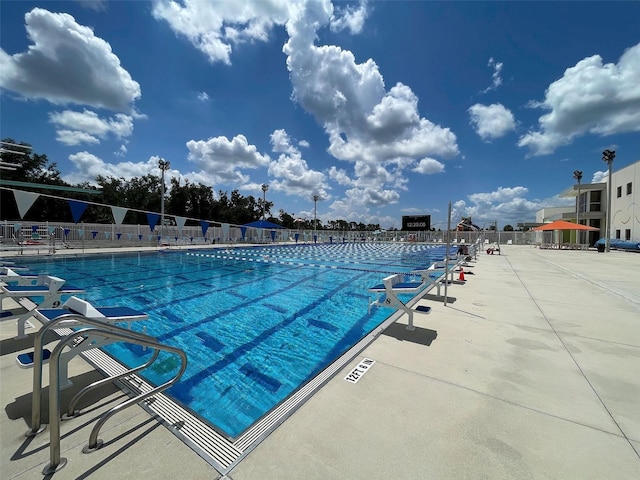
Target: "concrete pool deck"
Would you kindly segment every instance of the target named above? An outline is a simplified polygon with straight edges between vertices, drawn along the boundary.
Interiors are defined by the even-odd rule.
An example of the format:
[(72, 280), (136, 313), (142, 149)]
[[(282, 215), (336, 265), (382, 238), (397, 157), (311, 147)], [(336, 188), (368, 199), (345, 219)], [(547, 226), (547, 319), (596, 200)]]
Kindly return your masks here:
[[(466, 269), (466, 285), (451, 285), (447, 292), (457, 300), (445, 306), (439, 301), (420, 300), (433, 307), (431, 315), (414, 315), (415, 332), (405, 330), (406, 317), (393, 324), (224, 477), (139, 406), (115, 415), (100, 432), (106, 446), (91, 454), (81, 453), (97, 416), (124, 395), (111, 386), (86, 415), (62, 424), (62, 455), (69, 463), (52, 478), (137, 478), (146, 474), (161, 478), (218, 479), (453, 479), (573, 479), (640, 478), (640, 255), (634, 253), (550, 250), (511, 245), (502, 247), (502, 255), (482, 255)], [(0, 474), (4, 479), (40, 478), (49, 458), (47, 431), (31, 440), (25, 438), (31, 406), (31, 371), (18, 368), (14, 355), (30, 346), (27, 341), (15, 340), (15, 325), (0, 324), (0, 398), (3, 408), (0, 423)], [(80, 386), (98, 374), (82, 361), (70, 362), (70, 374)], [(344, 380), (347, 373), (365, 357), (376, 361), (355, 385)]]

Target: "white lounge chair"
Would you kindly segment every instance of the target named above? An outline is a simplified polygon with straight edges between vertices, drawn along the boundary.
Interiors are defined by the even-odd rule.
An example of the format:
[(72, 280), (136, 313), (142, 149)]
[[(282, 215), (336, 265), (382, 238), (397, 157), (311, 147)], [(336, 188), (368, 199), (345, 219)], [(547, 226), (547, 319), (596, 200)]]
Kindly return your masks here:
[[(36, 309), (44, 309), (54, 307), (58, 307), (62, 301), (63, 296), (78, 295), (86, 292), (84, 289), (66, 284), (65, 280), (58, 277), (46, 275), (40, 275), (34, 279), (36, 284), (22, 285), (0, 285), (0, 318), (2, 321), (17, 320), (18, 328), (18, 338), (24, 338), (27, 320), (31, 317)], [(10, 299), (16, 302), (18, 311), (10, 310), (5, 310), (4, 301)], [(34, 301), (38, 298), (43, 298), (38, 302)]]

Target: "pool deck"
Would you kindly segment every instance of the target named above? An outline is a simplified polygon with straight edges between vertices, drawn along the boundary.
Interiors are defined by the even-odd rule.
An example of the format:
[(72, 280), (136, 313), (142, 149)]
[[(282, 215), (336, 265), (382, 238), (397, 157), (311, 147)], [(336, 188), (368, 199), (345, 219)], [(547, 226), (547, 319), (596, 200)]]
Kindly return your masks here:
[[(123, 396), (115, 387), (109, 387), (86, 415), (62, 424), (62, 455), (69, 463), (52, 478), (112, 479), (138, 477), (208, 479), (423, 479), (640, 479), (640, 253), (550, 250), (511, 245), (502, 247), (502, 255), (481, 254), (465, 271), (466, 283), (450, 285), (447, 292), (456, 299), (445, 307), (442, 302), (422, 299), (419, 303), (433, 306), (431, 315), (414, 315), (416, 331), (405, 330), (406, 316), (391, 326), (224, 477), (137, 405), (113, 417), (100, 432), (106, 446), (91, 454), (82, 454), (94, 419)], [(3, 408), (0, 423), (0, 476), (4, 479), (38, 479), (49, 458), (48, 431), (32, 439), (25, 438), (31, 407), (31, 371), (18, 368), (14, 356), (29, 346), (27, 341), (14, 340), (15, 324), (0, 323), (0, 398)], [(70, 375), (79, 386), (98, 376), (81, 360), (70, 363)], [(376, 361), (356, 384), (345, 381), (343, 377), (365, 357)], [(68, 399), (73, 388), (62, 391)]]

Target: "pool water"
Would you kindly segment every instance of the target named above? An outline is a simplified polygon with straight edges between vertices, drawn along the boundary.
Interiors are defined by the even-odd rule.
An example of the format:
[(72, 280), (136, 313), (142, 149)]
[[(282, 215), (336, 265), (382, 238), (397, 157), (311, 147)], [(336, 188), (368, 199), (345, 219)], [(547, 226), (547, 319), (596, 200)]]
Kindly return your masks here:
[[(444, 257), (445, 248), (413, 244), (334, 244), (319, 245), (241, 248), (194, 251), (166, 251), (149, 253), (90, 256), (75, 258), (48, 259), (31, 265), (32, 271), (60, 276), (71, 284), (87, 288), (86, 298), (95, 305), (124, 305), (148, 312), (150, 320), (134, 323), (132, 328), (155, 337), (161, 342), (184, 349), (188, 357), (188, 367), (182, 379), (166, 393), (200, 416), (229, 438), (235, 438), (324, 369), (392, 314), (394, 310), (367, 307), (372, 295), (366, 290), (392, 273), (408, 273), (417, 268), (424, 268)], [(128, 366), (140, 365), (151, 353), (138, 346), (118, 343), (105, 347), (106, 351)], [(159, 384), (171, 377), (178, 367), (176, 357), (162, 356), (143, 375), (150, 383)]]

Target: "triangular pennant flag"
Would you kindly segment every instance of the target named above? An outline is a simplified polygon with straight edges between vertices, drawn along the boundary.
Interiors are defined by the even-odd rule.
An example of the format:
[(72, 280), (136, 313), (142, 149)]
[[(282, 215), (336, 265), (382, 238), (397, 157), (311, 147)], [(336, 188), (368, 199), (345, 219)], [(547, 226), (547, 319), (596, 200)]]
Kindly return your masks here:
[(33, 233), (34, 233), (38, 230), (39, 226), (37, 225), (33, 225), (31, 226), (32, 232)]
[(186, 222), (186, 217), (182, 217), (176, 216), (175, 219), (179, 234), (180, 233), (182, 233), (182, 231)]
[(35, 193), (25, 191), (13, 190), (15, 200), (18, 207), (20, 218), (23, 218), (24, 216), (31, 207), (35, 201), (40, 195)]
[(299, 233), (295, 233), (294, 236), (296, 244), (297, 242), (298, 244), (298, 242), (300, 235)]
[(84, 229), (78, 229), (78, 233), (80, 238), (83, 238), (84, 236)]
[(78, 223), (82, 215), (86, 209), (88, 205), (87, 203), (73, 200), (67, 200), (71, 210), (74, 223)]
[(246, 235), (247, 227), (243, 226), (240, 227), (242, 239), (244, 240)]
[(49, 226), (47, 229), (49, 234), (53, 234), (55, 232), (55, 228), (57, 227)]
[(275, 240), (276, 231), (275, 230), (271, 230), (270, 232), (272, 241), (276, 241)]
[(223, 237), (223, 239), (227, 240), (229, 236), (229, 232), (230, 226), (228, 223), (222, 223), (221, 225)]
[(67, 237), (68, 237), (69, 233), (70, 233), (70, 229), (68, 228), (64, 228), (64, 236)]
[(105, 232), (105, 238), (108, 240), (110, 236), (110, 232)]
[(115, 224), (119, 226), (121, 225), (128, 210), (127, 208), (123, 207), (111, 206), (112, 214), (114, 218), (115, 222)]
[(141, 234), (138, 235), (138, 240), (141, 241), (143, 237), (143, 235)]
[(98, 232), (99, 231), (92, 231), (91, 234), (92, 234), (92, 238), (95, 239), (96, 239)]
[(160, 217), (160, 215), (153, 213), (147, 213), (148, 223), (149, 223), (150, 231), (154, 230), (158, 221)]
[(201, 220), (200, 223), (203, 235), (203, 237), (207, 238), (206, 237), (206, 234), (209, 227), (209, 222), (205, 221), (206, 220)]
[(120, 239), (122, 235), (122, 233), (116, 233), (117, 240), (121, 240)]
[(22, 224), (20, 223), (15, 223), (14, 226), (14, 231), (16, 231), (16, 232), (20, 230), (22, 226)]

